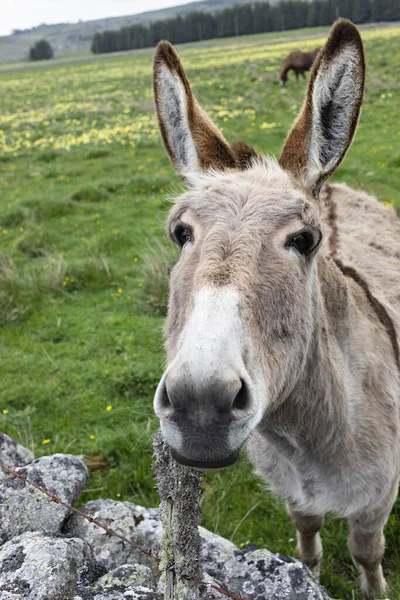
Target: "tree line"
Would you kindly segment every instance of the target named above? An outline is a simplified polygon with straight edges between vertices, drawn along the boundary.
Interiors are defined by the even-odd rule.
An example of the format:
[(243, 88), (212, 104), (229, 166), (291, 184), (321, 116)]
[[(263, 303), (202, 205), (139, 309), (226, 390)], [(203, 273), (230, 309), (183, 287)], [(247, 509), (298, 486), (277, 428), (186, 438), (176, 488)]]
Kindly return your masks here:
[(153, 22), (148, 25), (135, 25), (124, 27), (118, 30), (107, 30), (94, 34), (92, 41), (91, 50), (94, 54), (128, 50), (155, 46), (161, 39), (166, 39), (175, 44), (218, 38), (309, 27), (330, 25), (338, 16), (347, 18), (358, 24), (371, 22), (400, 20), (400, 0), (285, 0), (273, 6), (267, 2), (256, 2), (244, 5), (236, 5), (215, 13), (192, 12), (187, 15)]

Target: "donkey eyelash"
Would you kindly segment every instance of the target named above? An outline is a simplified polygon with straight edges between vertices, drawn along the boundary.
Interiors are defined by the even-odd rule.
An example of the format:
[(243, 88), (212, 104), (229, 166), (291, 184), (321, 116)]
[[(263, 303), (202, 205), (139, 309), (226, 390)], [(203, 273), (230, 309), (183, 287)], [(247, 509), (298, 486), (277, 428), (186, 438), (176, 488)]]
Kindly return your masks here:
[[(319, 230), (318, 232), (310, 228), (305, 228), (301, 230), (290, 236), (285, 245), (286, 249), (293, 248), (301, 255), (308, 256), (319, 246), (322, 239), (322, 234)], [(300, 244), (301, 241), (303, 245)]]
[(182, 248), (189, 242), (193, 241), (193, 233), (190, 227), (181, 222), (179, 222), (171, 229), (170, 234), (172, 241)]

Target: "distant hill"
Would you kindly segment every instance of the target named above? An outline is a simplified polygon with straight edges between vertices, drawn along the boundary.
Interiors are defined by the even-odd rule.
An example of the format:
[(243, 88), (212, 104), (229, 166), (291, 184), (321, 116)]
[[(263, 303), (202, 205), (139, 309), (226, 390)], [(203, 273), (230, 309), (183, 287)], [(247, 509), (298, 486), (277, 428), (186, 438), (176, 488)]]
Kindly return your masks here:
[[(119, 17), (113, 17), (84, 22), (72, 23), (64, 23), (52, 25), (43, 25), (8, 36), (0, 36), (0, 64), (16, 62), (27, 60), (30, 47), (40, 39), (47, 39), (52, 47), (56, 56), (80, 52), (89, 52), (92, 37), (95, 33), (107, 29), (118, 29), (124, 26), (136, 24), (146, 24), (156, 20), (171, 18), (179, 15), (183, 15), (194, 11), (215, 12), (236, 4), (249, 4), (255, 0), (204, 0), (159, 10), (146, 12), (138, 14)], [(275, 4), (280, 0), (269, 0), (270, 4)]]

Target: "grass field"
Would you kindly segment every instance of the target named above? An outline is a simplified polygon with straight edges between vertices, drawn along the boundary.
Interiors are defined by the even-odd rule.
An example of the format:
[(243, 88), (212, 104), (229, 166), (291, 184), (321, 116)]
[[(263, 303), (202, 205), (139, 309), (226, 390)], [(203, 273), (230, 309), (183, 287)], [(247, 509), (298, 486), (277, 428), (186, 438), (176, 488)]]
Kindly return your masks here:
[[(162, 148), (152, 103), (151, 52), (104, 59), (2, 72), (0, 83), (0, 274), (1, 366), (0, 429), (34, 449), (37, 456), (61, 451), (88, 455), (95, 464), (83, 501), (104, 496), (149, 505), (158, 504), (151, 473), (151, 436), (158, 426), (152, 411), (152, 397), (163, 366), (162, 331), (164, 312), (154, 301), (154, 281), (144, 266), (153, 250), (168, 245), (163, 229), (170, 198), (180, 187)], [(280, 45), (260, 36), (241, 45), (191, 46), (180, 53), (197, 96), (231, 142), (240, 138), (266, 153), (278, 153), (289, 126), (301, 105), (305, 86), (292, 80), (281, 90), (276, 74), (283, 56), (299, 44), (288, 39)], [(366, 98), (357, 137), (342, 167), (334, 178), (368, 191), (400, 209), (400, 27), (363, 32), (368, 66)], [(295, 553), (295, 534), (281, 502), (267, 493), (243, 460), (238, 466), (205, 477), (203, 509), (205, 526), (241, 545), (255, 543), (286, 554)], [(328, 518), (323, 534), (325, 553), (321, 579), (333, 598), (361, 599), (355, 580), (356, 572), (346, 548), (346, 523)], [(392, 585), (391, 596), (400, 599), (400, 503), (396, 505), (388, 524), (385, 569)], [(309, 49), (322, 43), (324, 37), (309, 39), (305, 36), (301, 47)]]

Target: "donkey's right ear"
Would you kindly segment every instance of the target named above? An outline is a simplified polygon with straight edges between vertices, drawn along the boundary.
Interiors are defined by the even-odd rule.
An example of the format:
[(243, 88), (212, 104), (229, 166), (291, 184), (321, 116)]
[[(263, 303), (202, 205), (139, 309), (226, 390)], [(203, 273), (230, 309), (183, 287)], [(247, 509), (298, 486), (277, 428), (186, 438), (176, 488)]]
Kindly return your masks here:
[(178, 56), (170, 43), (162, 40), (157, 47), (154, 60), (154, 93), (159, 125), (164, 144), (172, 162), (179, 174), (183, 177), (191, 172), (211, 168), (223, 170), (227, 168), (234, 168), (236, 163), (234, 153), (222, 134), (201, 108), (194, 97)]

